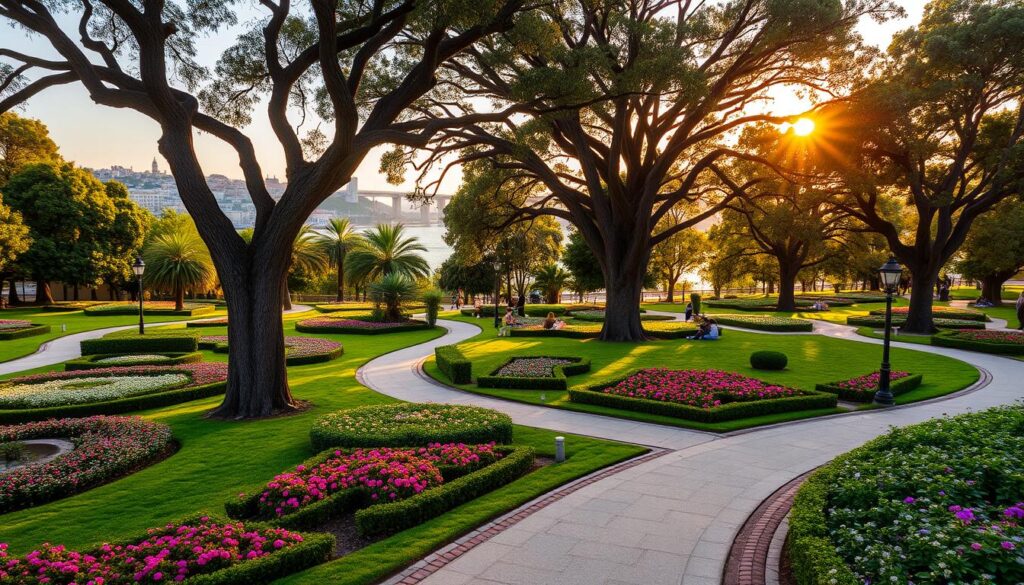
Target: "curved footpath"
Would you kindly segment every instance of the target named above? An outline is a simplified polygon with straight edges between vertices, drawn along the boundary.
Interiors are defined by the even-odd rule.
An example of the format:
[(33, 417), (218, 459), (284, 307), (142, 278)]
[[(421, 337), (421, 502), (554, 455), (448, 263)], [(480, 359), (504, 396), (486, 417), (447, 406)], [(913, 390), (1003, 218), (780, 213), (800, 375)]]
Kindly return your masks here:
[[(0, 363), (0, 375), (4, 375), (45, 366), (61, 363), (81, 356), (80, 347), (80, 341), (102, 337), (110, 333), (134, 328), (138, 325), (129, 325), (86, 331), (56, 338), (41, 345), (35, 353), (16, 359)], [(189, 319), (185, 320), (148, 324), (149, 328), (182, 323), (190, 320), (197, 321), (203, 321), (208, 319)], [(305, 312), (313, 308), (305, 305), (294, 305), (292, 309), (282, 313), (289, 314)]]
[[(441, 585), (537, 584), (626, 585), (720, 585), (729, 549), (741, 525), (762, 501), (786, 483), (895, 426), (911, 424), (947, 414), (955, 414), (1011, 403), (1024, 397), (1024, 362), (992, 355), (929, 346), (897, 343), (893, 346), (954, 357), (982, 370), (981, 381), (969, 390), (925, 403), (797, 421), (724, 435), (635, 422), (484, 397), (444, 386), (422, 374), (421, 365), (437, 346), (456, 343), (476, 335), (478, 327), (461, 322), (442, 320), (449, 333), (435, 340), (379, 357), (359, 369), (359, 380), (374, 390), (403, 400), (474, 404), (504, 411), (520, 424), (666, 448), (674, 451), (587, 485), (539, 510), (482, 542), (417, 582)], [(815, 333), (875, 345), (882, 341), (858, 336), (852, 327), (815, 321)]]

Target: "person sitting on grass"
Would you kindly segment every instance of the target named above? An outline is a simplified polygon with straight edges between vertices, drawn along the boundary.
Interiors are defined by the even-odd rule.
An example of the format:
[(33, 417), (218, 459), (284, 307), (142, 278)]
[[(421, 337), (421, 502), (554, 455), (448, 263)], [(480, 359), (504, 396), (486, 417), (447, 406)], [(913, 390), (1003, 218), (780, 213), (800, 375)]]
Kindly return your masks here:
[(522, 324), (517, 320), (516, 315), (512, 307), (510, 306), (506, 308), (506, 312), (502, 322), (503, 322), (503, 326), (499, 330), (498, 336), (508, 336), (512, 328)]
[(713, 340), (717, 340), (719, 336), (719, 329), (717, 323), (711, 318), (701, 315), (695, 318), (698, 324), (698, 329), (694, 339), (701, 340), (706, 339)]
[(547, 330), (560, 330), (565, 326), (565, 322), (557, 318), (553, 312), (549, 312), (543, 323), (543, 328)]
[(988, 308), (994, 306), (992, 302), (985, 298), (986, 297), (981, 296), (975, 301), (974, 306), (981, 308)]

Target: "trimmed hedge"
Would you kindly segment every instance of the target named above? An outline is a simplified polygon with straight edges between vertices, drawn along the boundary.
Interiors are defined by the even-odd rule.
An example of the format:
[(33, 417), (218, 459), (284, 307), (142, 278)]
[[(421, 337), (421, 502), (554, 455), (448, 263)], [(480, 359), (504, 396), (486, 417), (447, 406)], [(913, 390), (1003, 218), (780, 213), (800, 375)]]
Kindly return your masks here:
[[(486, 376), (478, 376), (476, 386), (485, 388), (524, 389), (535, 390), (566, 390), (568, 386), (566, 377), (583, 373), (590, 371), (591, 361), (586, 358), (571, 356), (519, 356), (511, 358)], [(554, 366), (552, 377), (529, 377), (501, 376), (497, 374), (503, 367), (518, 359), (538, 358), (544, 358), (572, 360), (576, 363)]]
[(750, 356), (750, 363), (752, 368), (762, 370), (781, 370), (785, 369), (788, 363), (788, 357), (782, 352), (766, 350), (754, 351)]
[(111, 301), (59, 301), (53, 304), (42, 306), (41, 310), (45, 312), (67, 312), (80, 311), (87, 308), (111, 303)]
[(228, 324), (226, 317), (221, 319), (204, 320), (198, 321), (190, 321), (186, 323), (186, 327), (191, 328), (201, 328), (222, 327), (226, 327)]
[[(951, 308), (944, 306), (932, 306), (933, 317), (939, 318), (985, 322), (989, 321), (988, 315), (980, 311)], [(904, 318), (906, 311), (906, 307), (893, 308), (893, 318)], [(885, 309), (871, 310), (869, 315), (885, 317)]]
[(104, 414), (118, 414), (173, 405), (218, 395), (225, 392), (227, 383), (225, 381), (206, 385), (182, 388), (94, 403), (70, 405), (32, 409), (18, 409), (0, 410), (0, 424), (12, 424), (52, 418), (81, 417)]
[[(348, 312), (358, 311), (362, 313), (369, 313), (375, 308), (375, 304), (368, 302), (350, 302), (346, 303), (331, 303), (314, 305), (314, 309), (323, 313)], [(416, 312), (424, 310), (426, 307), (425, 303), (420, 302), (418, 303), (402, 303), (402, 309), (406, 311), (412, 311)]]
[(197, 351), (199, 347), (197, 334), (181, 331), (174, 334), (155, 334), (149, 333), (142, 335), (136, 334), (115, 334), (101, 338), (84, 340), (80, 342), (81, 351), (82, 355), (144, 353), (188, 353)]
[[(493, 318), (495, 314), (494, 305), (481, 305), (481, 317), (488, 317)], [(476, 308), (471, 306), (472, 307), (464, 307), (460, 310), (461, 316), (474, 317), (476, 314)]]
[(561, 329), (545, 329), (542, 327), (536, 326), (513, 328), (509, 330), (510, 337), (557, 337), (575, 339), (587, 339), (600, 337), (601, 327), (592, 325), (568, 325)]
[(774, 332), (813, 332), (813, 323), (807, 320), (769, 315), (716, 314), (708, 315), (720, 324), (756, 330)]
[(435, 360), (438, 367), (454, 384), (469, 384), (472, 379), (472, 362), (465, 357), (456, 345), (444, 345), (435, 348)]
[[(596, 322), (604, 322), (605, 318), (603, 310), (593, 311), (587, 311), (577, 310), (567, 314), (577, 321)], [(641, 309), (641, 321), (671, 321), (675, 320), (675, 316), (671, 315), (665, 315), (645, 314), (647, 310)], [(599, 314), (591, 314), (593, 313), (601, 313)]]
[[(343, 355), (344, 348), (339, 342), (338, 347), (321, 353), (306, 355), (290, 355), (287, 351), (288, 341), (291, 337), (285, 335), (286, 355), (286, 366), (291, 366), (306, 365), (327, 362), (335, 359)], [(229, 353), (229, 346), (226, 341), (210, 339), (206, 337), (200, 337), (198, 340), (198, 347), (218, 353)], [(320, 338), (301, 338), (308, 339), (318, 340)]]
[[(867, 403), (873, 401), (873, 395), (855, 391), (837, 386), (838, 381), (816, 385), (816, 390), (838, 395), (839, 399), (855, 402), (862, 402)], [(906, 393), (919, 387), (923, 379), (923, 374), (916, 374), (890, 381), (890, 391), (894, 396)]]
[(173, 352), (161, 353), (168, 359), (160, 361), (156, 360), (150, 360), (128, 364), (96, 363), (103, 359), (133, 354), (93, 354), (65, 362), (64, 367), (65, 371), (72, 371), (121, 366), (126, 365), (136, 366), (155, 365), (176, 365), (201, 362), (203, 358), (202, 353), (198, 352), (177, 353)]
[[(968, 320), (940, 318), (933, 318), (934, 326), (941, 329), (985, 329), (985, 322)], [(867, 316), (853, 316), (847, 317), (847, 324), (857, 326), (884, 327), (885, 323), (884, 316), (874, 315)], [(893, 315), (891, 324), (895, 327), (901, 327), (906, 321), (905, 317)]]
[(1006, 355), (1024, 355), (1024, 344), (1000, 343), (966, 339), (958, 336), (958, 331), (942, 331), (932, 336), (931, 340), (932, 344), (936, 346), (988, 353)]
[[(344, 447), (418, 447), (433, 443), (452, 443), (481, 444), (491, 442), (506, 444), (512, 442), (513, 430), (512, 420), (509, 416), (494, 410), (474, 406), (425, 403), (401, 403), (397, 404), (365, 406), (344, 410), (318, 417), (310, 431), (310, 442), (316, 450)], [(340, 428), (331, 420), (339, 417), (353, 417), (371, 422), (364, 427), (351, 429)], [(427, 413), (435, 416), (437, 421), (424, 420), (421, 416), (415, 420), (403, 417), (409, 413)], [(395, 424), (389, 429), (387, 425), (399, 420), (408, 420), (408, 423)], [(448, 414), (460, 422), (443, 419)]]
[[(143, 307), (144, 313), (150, 315), (195, 316), (203, 315), (215, 312), (216, 308), (213, 304), (199, 303), (186, 303), (184, 309), (179, 311), (172, 308), (157, 308)], [(115, 302), (91, 306), (83, 309), (86, 316), (132, 315), (139, 315), (138, 303), (119, 303)]]
[(34, 323), (29, 327), (14, 330), (0, 331), (0, 341), (20, 339), (45, 334), (51, 331), (51, 325), (35, 324)]
[(666, 416), (707, 423), (712, 423), (786, 412), (832, 408), (837, 406), (838, 399), (837, 395), (814, 391), (804, 391), (804, 395), (765, 400), (729, 403), (710, 409), (706, 409), (683, 404), (623, 396), (605, 393), (601, 391), (624, 380), (637, 372), (632, 372), (629, 376), (584, 389), (568, 389), (570, 401), (576, 402)]
[(796, 582), (801, 585), (862, 585), (860, 581), (842, 559), (829, 539), (825, 513), (828, 506), (828, 487), (835, 475), (835, 471), (848, 456), (844, 455), (818, 470), (801, 486), (795, 496), (789, 518), (789, 531), (787, 537), (787, 548)]
[[(313, 326), (305, 324), (305, 321), (296, 322), (295, 327), (297, 332), (340, 334), (373, 335), (401, 332), (433, 329), (435, 326), (424, 321), (411, 319), (401, 324), (393, 327), (381, 328), (366, 328), (354, 326), (334, 325), (319, 325)], [(321, 318), (317, 321), (321, 321), (325, 318)]]
[[(265, 522), (273, 525), (291, 529), (315, 527), (354, 510), (357, 531), (364, 536), (378, 536), (393, 533), (415, 526), (509, 483), (529, 470), (534, 464), (534, 450), (530, 447), (522, 446), (496, 447), (504, 455), (502, 459), (401, 501), (374, 504), (364, 490), (357, 488), (340, 491), (324, 499), (308, 505), (293, 513)], [(243, 499), (231, 499), (224, 504), (229, 517), (238, 519), (253, 518), (256, 514), (259, 498), (265, 484), (261, 484), (248, 491), (255, 492)], [(334, 449), (329, 449), (302, 463), (308, 467), (316, 466), (334, 455)]]

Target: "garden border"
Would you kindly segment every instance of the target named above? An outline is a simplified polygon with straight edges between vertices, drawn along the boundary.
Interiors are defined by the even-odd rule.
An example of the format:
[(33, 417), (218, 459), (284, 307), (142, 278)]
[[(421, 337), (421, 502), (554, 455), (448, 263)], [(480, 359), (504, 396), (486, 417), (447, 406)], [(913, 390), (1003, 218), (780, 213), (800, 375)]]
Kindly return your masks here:
[[(781, 317), (770, 315), (757, 315), (712, 313), (705, 316), (713, 319), (719, 324), (758, 331), (777, 332), (813, 332), (813, 322), (805, 319)], [(746, 321), (741, 318), (746, 317), (753, 317), (755, 316), (762, 316), (776, 319), (793, 321), (791, 323), (769, 324)]]
[[(338, 334), (371, 335), (376, 335), (403, 332), (425, 330), (429, 330), (435, 327), (424, 321), (413, 319), (407, 321), (393, 327), (381, 328), (366, 328), (347, 326), (316, 326), (302, 325), (306, 320), (295, 322), (295, 331), (305, 333)], [(307, 320), (330, 318), (328, 317), (315, 317)]]
[(4, 341), (13, 340), (41, 335), (51, 332), (51, 325), (31, 323), (28, 327), (5, 331), (0, 331), (0, 341)]
[(1024, 355), (1024, 344), (1020, 345), (984, 342), (975, 340), (957, 339), (957, 334), (960, 330), (948, 330), (934, 334), (931, 338), (932, 345), (949, 348), (965, 350), (997, 355), (1006, 355), (1010, 356), (1019, 355)]
[[(538, 390), (564, 390), (568, 388), (567, 377), (584, 373), (590, 371), (591, 363), (590, 358), (575, 356), (512, 356), (486, 376), (477, 376), (477, 386), (483, 388), (492, 388)], [(496, 373), (517, 359), (543, 358), (570, 360), (574, 363), (553, 366), (551, 377), (500, 376)]]
[[(90, 316), (139, 316), (138, 304), (119, 305), (116, 300), (109, 303), (96, 305), (82, 309), (85, 315)], [(174, 316), (200, 316), (216, 312), (217, 306), (211, 303), (185, 303), (196, 305), (194, 308), (181, 310), (143, 307), (144, 314), (149, 315)], [(102, 309), (113, 304), (115, 308)]]
[[(328, 449), (388, 447), (392, 448), (413, 447), (422, 447), (430, 443), (454, 443), (479, 444), (491, 442), (498, 444), (509, 444), (513, 441), (514, 426), (510, 417), (504, 413), (483, 407), (467, 404), (427, 403), (400, 402), (384, 404), (368, 405), (326, 413), (314, 419), (309, 432), (310, 442), (314, 449), (321, 451)], [(498, 419), (492, 424), (477, 423), (474, 427), (440, 435), (435, 427), (419, 433), (406, 432), (399, 438), (377, 435), (372, 438), (362, 439), (364, 433), (348, 433), (341, 431), (323, 429), (320, 421), (334, 414), (354, 411), (393, 408), (400, 408), (413, 405), (419, 409), (430, 408), (458, 408), (491, 411), (498, 415)], [(407, 435), (413, 437), (406, 442)], [(378, 431), (383, 435), (386, 431)]]
[(202, 352), (162, 352), (167, 359), (162, 361), (153, 360), (128, 364), (96, 363), (101, 359), (138, 354), (115, 353), (111, 354), (90, 354), (65, 362), (64, 367), (65, 371), (78, 371), (110, 367), (129, 366), (153, 366), (176, 365), (201, 362), (203, 358)]
[[(868, 403), (872, 402), (874, 395), (872, 394), (868, 395), (837, 386), (837, 384), (847, 380), (841, 380), (832, 382), (816, 384), (816, 391), (829, 393), (837, 395), (840, 399), (853, 402), (864, 403)], [(895, 396), (907, 393), (919, 387), (923, 380), (923, 374), (912, 374), (906, 377), (891, 381), (890, 388), (891, 393)]]
[[(338, 358), (344, 354), (344, 346), (340, 342), (336, 342), (332, 340), (324, 340), (338, 343), (338, 347), (330, 351), (304, 356), (288, 356), (286, 350), (286, 366), (293, 366), (314, 364), (328, 362)], [(229, 352), (228, 346), (228, 342), (219, 340), (215, 341), (203, 341), (203, 337), (215, 337), (213, 336), (202, 336), (197, 338), (197, 344), (198, 348), (224, 354)], [(289, 337), (298, 337), (296, 336), (285, 336), (284, 338), (287, 351), (287, 341)], [(309, 338), (318, 340), (321, 338)]]

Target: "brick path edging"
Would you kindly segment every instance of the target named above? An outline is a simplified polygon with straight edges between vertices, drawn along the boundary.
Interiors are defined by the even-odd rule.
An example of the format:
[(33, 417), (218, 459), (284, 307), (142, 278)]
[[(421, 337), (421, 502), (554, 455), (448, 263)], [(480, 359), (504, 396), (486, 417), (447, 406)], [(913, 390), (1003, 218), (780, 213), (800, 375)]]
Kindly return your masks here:
[(391, 578), (383, 581), (383, 585), (416, 585), (448, 564), (479, 545), (487, 541), (538, 511), (589, 485), (618, 473), (671, 453), (673, 450), (652, 448), (651, 452), (619, 463), (595, 472), (566, 484), (531, 501), (466, 534), (460, 538), (428, 555)]
[(728, 555), (722, 581), (723, 585), (768, 585), (766, 580), (769, 552), (775, 533), (791, 509), (795, 493), (813, 470), (788, 482), (763, 501), (747, 519), (734, 540)]

